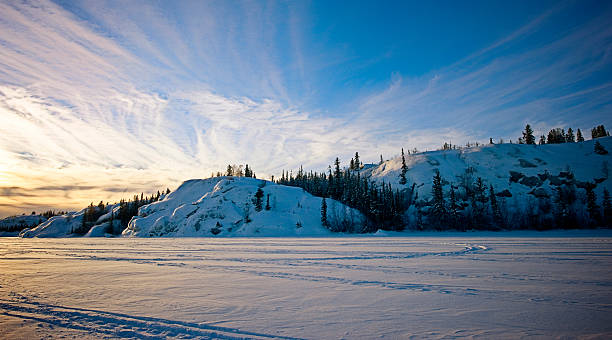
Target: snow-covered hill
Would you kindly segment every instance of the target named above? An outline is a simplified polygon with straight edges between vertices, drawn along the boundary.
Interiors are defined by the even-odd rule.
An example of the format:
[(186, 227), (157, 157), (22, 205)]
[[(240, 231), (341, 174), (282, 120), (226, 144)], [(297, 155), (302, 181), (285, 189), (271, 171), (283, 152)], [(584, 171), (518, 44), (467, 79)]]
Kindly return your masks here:
[(12, 216), (0, 219), (0, 236), (16, 236), (22, 229), (35, 226), (47, 220), (47, 218), (41, 215), (19, 215), (15, 216)]
[[(185, 182), (175, 191), (162, 200), (140, 208), (139, 215), (133, 218), (123, 233), (124, 236), (139, 236), (144, 237), (167, 236), (302, 236), (326, 235), (331, 232), (321, 224), (321, 198), (315, 197), (298, 188), (278, 185), (268, 181), (242, 177), (217, 177), (203, 180), (190, 180)], [(351, 220), (355, 224), (360, 224), (362, 214), (330, 199), (328, 214), (332, 220)], [(253, 200), (259, 187), (264, 193), (261, 211), (257, 211)], [(268, 200), (270, 210), (265, 210)]]
[[(408, 169), (406, 173), (407, 185), (399, 185), (402, 162), (401, 155), (374, 167), (370, 167), (362, 170), (362, 176), (368, 176), (374, 181), (389, 183), (395, 188), (408, 189), (414, 184), (420, 200), (426, 201), (432, 198), (432, 178), (438, 170), (443, 180), (444, 191), (447, 196), (451, 184), (460, 191), (463, 185), (474, 182), (480, 176), (486, 186), (493, 185), (497, 196), (504, 198), (508, 207), (522, 208), (540, 198), (554, 198), (555, 188), (569, 181), (572, 176), (578, 190), (584, 192), (584, 187), (589, 182), (596, 185), (594, 190), (600, 203), (604, 187), (612, 191), (612, 182), (609, 178), (609, 168), (612, 164), (612, 137), (605, 137), (578, 143), (550, 144), (543, 145), (501, 144), (486, 145), (460, 150), (444, 150), (405, 155), (406, 164)], [(594, 141), (598, 142), (610, 153), (606, 154), (594, 153)]]
[[(448, 197), (451, 185), (455, 188), (460, 202), (467, 206), (466, 187), (472, 186), (479, 176), (487, 188), (492, 185), (512, 227), (510, 215), (537, 214), (542, 210), (528, 209), (553, 203), (558, 188), (566, 183), (576, 188), (577, 215), (584, 214), (586, 186), (593, 186), (600, 205), (604, 188), (612, 192), (612, 182), (609, 178), (609, 168), (612, 161), (612, 153), (599, 154), (594, 152), (594, 140), (578, 143), (535, 145), (503, 144), (482, 146), (459, 150), (437, 151), (405, 155), (407, 185), (399, 184), (402, 163), (401, 156), (377, 165), (370, 165), (361, 169), (361, 175), (378, 182), (390, 183), (395, 188), (409, 190), (414, 186), (413, 198), (418, 195), (418, 204), (412, 204), (406, 214), (408, 228), (415, 220), (419, 203), (423, 213), (427, 213), (432, 191), (432, 178), (437, 171), (441, 173), (444, 194)], [(315, 197), (298, 188), (280, 185), (267, 181), (242, 177), (217, 177), (207, 179), (186, 181), (175, 191), (155, 202), (141, 207), (121, 235), (126, 236), (152, 237), (211, 236), (309, 236), (331, 234), (321, 223), (321, 198)], [(21, 232), (21, 237), (62, 237), (75, 236), (72, 232), (80, 227), (86, 208), (81, 211), (53, 217), (33, 228)], [(331, 199), (328, 202), (328, 217), (331, 223), (353, 225), (358, 229), (364, 218), (359, 212)], [(110, 228), (111, 211), (118, 216), (119, 203), (108, 207), (85, 236), (104, 236)], [(257, 212), (253, 200), (259, 187), (263, 192), (263, 209)], [(606, 150), (612, 152), (612, 137), (596, 139)], [(268, 199), (270, 210), (265, 208)]]
[[(175, 191), (156, 202), (140, 207), (138, 216), (133, 217), (128, 226), (123, 232), (122, 236), (156, 237), (213, 236), (222, 237), (237, 236), (308, 236), (327, 235), (331, 233), (321, 222), (321, 198), (315, 197), (298, 188), (278, 185), (268, 181), (242, 177), (217, 177), (215, 178), (190, 180), (185, 182)], [(20, 233), (20, 237), (66, 237), (79, 236), (73, 233), (81, 226), (86, 209), (54, 217), (31, 229), (25, 229)], [(333, 200), (328, 200), (328, 218), (331, 223), (349, 223), (359, 227), (362, 223), (362, 216), (359, 212)], [(119, 204), (106, 207), (106, 212), (102, 214), (84, 237), (112, 236), (106, 233), (110, 228), (111, 211), (118, 217)], [(263, 192), (262, 209), (258, 212), (254, 203), (255, 194), (260, 187)], [(118, 222), (115, 218), (115, 228)]]

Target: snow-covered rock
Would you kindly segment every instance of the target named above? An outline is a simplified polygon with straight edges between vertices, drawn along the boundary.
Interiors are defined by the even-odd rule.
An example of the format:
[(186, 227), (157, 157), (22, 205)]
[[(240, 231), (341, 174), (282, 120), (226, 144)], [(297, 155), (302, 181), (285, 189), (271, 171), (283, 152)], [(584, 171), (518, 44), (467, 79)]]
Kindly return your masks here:
[(473, 182), (480, 176), (486, 186), (493, 185), (498, 196), (505, 198), (509, 206), (524, 206), (535, 199), (546, 196), (554, 197), (556, 187), (565, 183), (570, 179), (566, 176), (574, 176), (576, 187), (584, 189), (584, 185), (588, 182), (596, 184), (595, 191), (600, 201), (604, 187), (612, 192), (612, 182), (609, 178), (612, 164), (612, 153), (602, 155), (594, 152), (594, 144), (596, 140), (607, 150), (612, 152), (612, 137), (605, 137), (578, 143), (550, 144), (542, 145), (502, 144), (484, 145), (461, 150), (444, 150), (404, 155), (408, 169), (406, 173), (407, 185), (399, 185), (402, 164), (401, 155), (376, 166), (363, 169), (361, 174), (379, 182), (391, 183), (394, 188), (407, 189), (414, 183), (420, 199), (427, 200), (431, 198), (433, 176), (438, 170), (443, 180), (445, 194), (449, 192), (451, 183), (460, 188), (463, 182)]
[(9, 229), (13, 227), (22, 226), (31, 226), (29, 227), (35, 226), (47, 220), (47, 218), (41, 215), (18, 215), (16, 216), (12, 216), (0, 219), (0, 229)]
[(17, 236), (21, 230), (34, 227), (43, 222), (47, 220), (47, 218), (41, 215), (18, 215), (16, 216), (12, 216), (0, 219), (0, 236)]
[[(203, 180), (190, 180), (185, 182), (176, 190), (160, 201), (141, 207), (138, 215), (131, 220), (123, 235), (147, 237), (166, 236), (176, 237), (187, 236), (301, 236), (326, 235), (331, 232), (321, 224), (321, 198), (315, 197), (298, 188), (278, 185), (268, 181), (241, 177), (217, 177)], [(361, 223), (361, 213), (332, 200), (328, 200), (328, 216), (350, 220), (357, 224)], [(261, 211), (256, 211), (253, 200), (259, 187), (264, 193)], [(270, 209), (266, 210), (268, 198)]]
[(109, 222), (105, 222), (100, 224), (92, 226), (88, 232), (84, 235), (82, 236), (87, 237), (112, 237), (112, 235), (107, 233), (110, 227)]
[(54, 216), (33, 228), (22, 230), (19, 234), (20, 237), (30, 238), (33, 237), (72, 237), (72, 231), (77, 229), (81, 225), (83, 216), (85, 209), (78, 212), (72, 212), (59, 216)]

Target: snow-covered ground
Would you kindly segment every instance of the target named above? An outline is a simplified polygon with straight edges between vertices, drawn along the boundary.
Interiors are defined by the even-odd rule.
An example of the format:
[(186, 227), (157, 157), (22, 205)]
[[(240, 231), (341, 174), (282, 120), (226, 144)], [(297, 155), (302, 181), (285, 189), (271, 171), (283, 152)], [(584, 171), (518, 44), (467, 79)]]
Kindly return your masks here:
[(72, 337), (77, 338), (298, 338), (321, 339), (346, 338), (450, 338), (473, 337), (490, 338), (612, 337), (612, 240), (609, 232), (588, 232), (537, 233), (532, 237), (515, 233), (466, 233), (462, 235), (405, 237), (285, 238), (157, 238), (151, 239), (133, 238), (99, 239), (81, 238), (43, 239), (0, 238), (0, 338)]

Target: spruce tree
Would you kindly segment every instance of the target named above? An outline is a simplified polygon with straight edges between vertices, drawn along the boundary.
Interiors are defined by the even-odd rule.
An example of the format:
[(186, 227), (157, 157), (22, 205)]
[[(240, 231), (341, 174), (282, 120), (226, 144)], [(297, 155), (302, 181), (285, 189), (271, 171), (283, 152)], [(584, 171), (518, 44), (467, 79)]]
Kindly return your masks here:
[(481, 228), (485, 225), (484, 221), (485, 215), (484, 216), (485, 208), (485, 204), (487, 200), (486, 195), (486, 187), (481, 177), (478, 177), (475, 185), (473, 191), (471, 199), (472, 211), (472, 223), (474, 227)]
[(576, 138), (577, 138), (577, 142), (584, 142), (584, 138), (580, 129), (577, 129)]
[(404, 153), (403, 147), (402, 149), (402, 154), (401, 152), (402, 160), (402, 164), (401, 168), (399, 184), (401, 185), (405, 185), (407, 182), (406, 176), (407, 168)]
[(323, 226), (328, 227), (327, 212), (327, 206), (326, 199), (327, 198), (323, 197), (321, 203), (321, 222)]
[(112, 210), (111, 209), (111, 214), (109, 219), (109, 223), (108, 227), (106, 227), (105, 233), (112, 234), (114, 234), (113, 222), (114, 218)]
[(608, 227), (612, 227), (612, 208), (609, 191), (605, 188), (604, 187), (603, 195), (603, 199), (602, 203), (603, 207), (603, 218), (604, 226)]
[(382, 153), (380, 156), (380, 160), (379, 165), (382, 165), (384, 163)]
[(605, 125), (600, 125), (594, 128), (593, 128), (591, 133), (593, 139), (603, 137), (609, 136), (609, 134), (606, 130), (604, 126)]
[(546, 144), (546, 137), (543, 135), (542, 134), (539, 141), (539, 145), (543, 145)]
[(570, 127), (567, 132), (566, 137), (566, 142), (570, 143), (574, 143), (575, 141), (575, 137), (572, 128)]
[(608, 154), (608, 151), (598, 142), (600, 141), (595, 141), (594, 146), (594, 151), (596, 154), (603, 155)]
[(490, 187), (490, 193), (489, 197), (490, 201), (492, 217), (493, 217), (494, 226), (497, 228), (502, 228), (503, 226), (503, 219), (501, 213), (494, 190), (493, 186), (491, 184)]
[(340, 162), (338, 157), (336, 157), (334, 165), (335, 166), (334, 173), (334, 194), (332, 198), (338, 200), (342, 197), (343, 191), (343, 180), (340, 168)]
[(523, 133), (523, 140), (525, 143), (526, 144), (530, 144), (535, 145), (535, 138), (533, 134), (533, 131), (530, 125), (528, 124), (527, 124)]
[(548, 134), (547, 144), (554, 144), (565, 143), (566, 141), (565, 133), (563, 129), (559, 128), (554, 128), (556, 129), (551, 129)]
[(439, 171), (437, 171), (433, 178), (432, 193), (433, 203), (432, 212), (433, 222), (437, 228), (442, 226), (446, 221), (446, 206), (443, 195), (442, 179)]
[(586, 187), (587, 211), (589, 215), (591, 225), (597, 225), (600, 220), (600, 208), (596, 202), (596, 195), (594, 191), (595, 185), (591, 183), (587, 183)]
[(265, 209), (266, 210), (270, 210), (271, 208), (269, 199), (270, 195), (271, 194), (268, 194), (266, 195), (267, 199)]
[(259, 212), (260, 211), (262, 210), (262, 199), (264, 195), (264, 193), (262, 189), (260, 188), (258, 188), (255, 194), (255, 198), (254, 202), (255, 210)]
[(449, 217), (449, 223), (452, 228), (457, 229), (458, 229), (459, 223), (459, 218), (457, 201), (455, 191), (453, 185), (451, 185), (451, 189), (449, 199), (449, 209), (448, 213)]
[(354, 161), (354, 170), (360, 170), (360, 159), (357, 151), (355, 154)]
[(226, 176), (232, 176), (234, 175), (234, 171), (232, 166), (230, 165), (228, 165), (226, 171)]

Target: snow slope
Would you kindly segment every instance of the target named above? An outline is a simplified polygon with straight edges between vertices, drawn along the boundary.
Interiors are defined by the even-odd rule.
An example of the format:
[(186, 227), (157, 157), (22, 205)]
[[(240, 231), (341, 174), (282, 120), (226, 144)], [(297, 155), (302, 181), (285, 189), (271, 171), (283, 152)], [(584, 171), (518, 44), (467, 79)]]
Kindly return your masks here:
[(513, 196), (507, 200), (509, 205), (517, 205), (526, 204), (539, 196), (553, 196), (555, 187), (565, 181), (565, 172), (572, 171), (579, 187), (587, 182), (598, 184), (595, 191), (599, 200), (605, 187), (612, 192), (612, 182), (609, 178), (609, 168), (612, 164), (612, 136), (595, 139), (610, 153), (603, 155), (594, 153), (594, 140), (576, 143), (537, 145), (502, 144), (486, 145), (460, 150), (452, 150), (436, 151), (405, 155), (408, 170), (406, 174), (407, 185), (399, 185), (399, 179), (402, 163), (400, 155), (379, 165), (362, 170), (362, 174), (378, 182), (391, 183), (394, 188), (408, 188), (415, 182), (420, 199), (431, 199), (432, 179), (436, 171), (440, 171), (443, 181), (445, 193), (450, 190), (450, 185), (459, 186), (463, 180), (475, 181), (480, 176), (488, 187), (491, 183), (498, 194), (506, 190)]
[[(185, 182), (176, 190), (160, 201), (141, 207), (138, 215), (131, 220), (123, 235), (147, 237), (166, 236), (176, 237), (185, 236), (285, 236), (326, 235), (331, 233), (321, 223), (321, 198), (315, 197), (298, 188), (279, 185), (267, 181), (243, 177), (217, 177), (201, 180), (190, 180)], [(340, 203), (330, 200), (328, 215), (352, 219), (355, 224), (360, 222), (361, 214), (355, 210), (348, 208)], [(258, 187), (264, 191), (263, 205), (264, 209), (256, 212), (253, 200)], [(269, 194), (270, 210), (264, 208)], [(247, 222), (246, 214), (251, 221)]]

